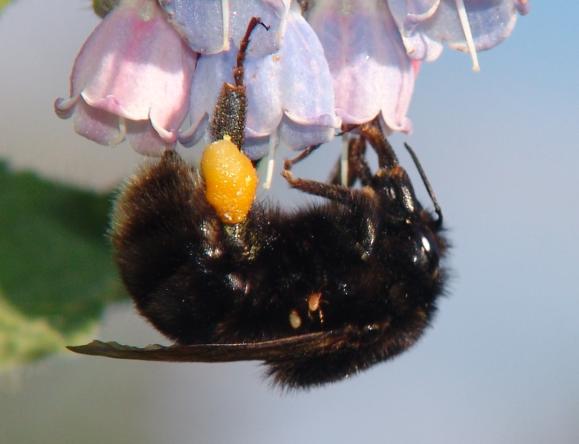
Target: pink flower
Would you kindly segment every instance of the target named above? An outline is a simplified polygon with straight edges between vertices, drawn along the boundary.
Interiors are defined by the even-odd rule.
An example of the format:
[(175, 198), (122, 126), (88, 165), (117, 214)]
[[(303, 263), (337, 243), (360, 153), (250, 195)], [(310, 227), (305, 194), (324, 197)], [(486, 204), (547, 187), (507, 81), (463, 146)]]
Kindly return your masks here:
[[(57, 100), (54, 107), (61, 117), (75, 116), (75, 131), (99, 143), (113, 145), (127, 137), (135, 149), (141, 153), (155, 155), (174, 145), (178, 138), (186, 145), (207, 137), (207, 126), (223, 82), (232, 82), (232, 70), (240, 41), (252, 16), (260, 16), (270, 29), (257, 28), (252, 35), (245, 64), (245, 79), (248, 101), (245, 151), (252, 159), (259, 159), (269, 152), (270, 157), (280, 140), (294, 149), (329, 141), (341, 124), (361, 124), (379, 117), (386, 130), (408, 132), (412, 128), (407, 113), (421, 62), (437, 59), (445, 41), (453, 48), (470, 52), (474, 67), (478, 67), (476, 51), (493, 47), (507, 37), (514, 27), (517, 12), (526, 14), (530, 0), (320, 0), (305, 2), (286, 0), (109, 0), (119, 4), (115, 9), (101, 8), (107, 15), (86, 42), (76, 59), (71, 77), (71, 98)], [(310, 5), (306, 23), (297, 4)], [(189, 111), (190, 127), (182, 132), (178, 130)]]
[(399, 32), (385, 0), (351, 0), (347, 2), (338, 2), (330, 0), (317, 0), (309, 11), (308, 20), (321, 40), (333, 79), (337, 115), (347, 124), (357, 124), (367, 122), (379, 115), (388, 129), (396, 131), (409, 131), (412, 123), (406, 116), (413, 90), (418, 64), (413, 64), (407, 54)]
[(508, 37), (514, 28), (516, 21), (516, 13), (525, 14), (529, 12), (529, 0), (388, 0), (391, 11), (401, 31), (408, 54), (414, 59), (431, 61), (436, 59), (442, 51), (443, 43), (447, 42), (451, 48), (470, 53), (473, 61), (473, 69), (478, 71), (479, 67), (476, 52), (492, 48)]
[[(287, 17), (284, 34), (279, 51), (263, 56), (249, 56), (245, 63), (245, 81), (248, 102), (245, 152), (253, 159), (258, 159), (271, 152), (280, 141), (294, 149), (300, 149), (309, 145), (327, 142), (332, 139), (336, 130), (340, 125), (340, 120), (336, 117), (331, 75), (320, 42), (297, 8), (292, 8)], [(238, 51), (233, 49), (216, 55), (201, 56), (191, 89), (190, 127), (182, 133), (181, 141), (188, 146), (203, 138), (207, 138), (207, 124), (213, 112), (219, 91), (224, 82), (232, 82), (232, 71)], [(252, 36), (249, 48), (258, 40), (258, 36)]]
[(191, 79), (195, 68), (197, 55), (187, 47), (175, 30), (167, 23), (155, 0), (121, 0), (119, 5), (108, 14), (92, 33), (82, 48), (75, 61), (70, 80), (71, 98), (55, 101), (55, 109), (58, 115), (64, 118), (74, 115), (74, 125), (76, 132), (103, 145), (114, 145), (120, 143), (126, 136), (135, 150), (143, 154), (158, 155), (167, 147), (172, 147), (177, 139), (177, 132), (187, 113)]

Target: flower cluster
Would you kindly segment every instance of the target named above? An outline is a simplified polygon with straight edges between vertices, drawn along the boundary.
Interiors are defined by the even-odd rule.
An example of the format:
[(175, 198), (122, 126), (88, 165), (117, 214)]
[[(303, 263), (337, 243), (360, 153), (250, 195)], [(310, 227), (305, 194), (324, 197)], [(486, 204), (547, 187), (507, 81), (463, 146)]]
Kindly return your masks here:
[(319, 0), (315, 1), (279, 0), (116, 0), (108, 3), (117, 5), (110, 11), (99, 3), (98, 13), (104, 17), (85, 43), (75, 61), (70, 80), (70, 98), (57, 100), (54, 107), (60, 117), (74, 116), (74, 127), (78, 133), (101, 144), (113, 146), (126, 138), (139, 153), (157, 155), (178, 142), (190, 145), (206, 136), (209, 118), (223, 82), (230, 81), (238, 44), (251, 17), (258, 16), (271, 28), (255, 30), (248, 52), (245, 69), (248, 103), (245, 152), (253, 159), (259, 159), (281, 140), (294, 149), (329, 141), (341, 124), (360, 124), (378, 117), (387, 131), (410, 131), (411, 125), (407, 113), (420, 63), (437, 59), (445, 42), (452, 48), (470, 52), (474, 69), (478, 69), (477, 52), (495, 46), (511, 33), (518, 13), (526, 14), (529, 0)]

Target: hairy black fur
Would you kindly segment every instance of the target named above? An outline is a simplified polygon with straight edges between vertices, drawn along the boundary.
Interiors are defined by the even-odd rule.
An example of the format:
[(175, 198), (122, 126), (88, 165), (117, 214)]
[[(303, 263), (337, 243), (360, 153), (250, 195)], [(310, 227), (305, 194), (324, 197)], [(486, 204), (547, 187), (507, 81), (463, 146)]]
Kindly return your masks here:
[[(205, 199), (203, 183), (195, 169), (186, 165), (175, 152), (167, 152), (159, 163), (144, 168), (124, 189), (117, 202), (112, 235), (116, 259), (123, 280), (141, 313), (161, 332), (180, 344), (214, 344), (255, 343), (318, 332), (338, 332), (339, 339), (325, 346), (316, 345), (308, 352), (272, 354), (272, 359), (264, 359), (276, 381), (290, 387), (305, 387), (339, 379), (395, 355), (413, 344), (428, 325), (436, 308), (436, 299), (442, 291), (445, 276), (438, 262), (447, 247), (436, 220), (418, 204), (413, 214), (402, 208), (391, 179), (385, 181), (376, 174), (374, 187), (351, 189), (349, 203), (333, 201), (288, 214), (256, 203), (244, 223), (232, 226), (223, 224)], [(319, 295), (318, 307), (309, 307), (313, 295)]]

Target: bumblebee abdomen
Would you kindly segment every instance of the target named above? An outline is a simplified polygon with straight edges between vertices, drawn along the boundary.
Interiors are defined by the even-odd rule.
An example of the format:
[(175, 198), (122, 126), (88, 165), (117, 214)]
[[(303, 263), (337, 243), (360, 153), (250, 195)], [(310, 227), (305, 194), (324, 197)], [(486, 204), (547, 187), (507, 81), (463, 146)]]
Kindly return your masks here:
[(224, 310), (222, 298), (213, 295), (219, 295), (221, 282), (211, 270), (212, 256), (219, 253), (223, 233), (220, 221), (204, 197), (203, 185), (196, 172), (184, 163), (177, 154), (168, 151), (160, 162), (146, 167), (129, 181), (118, 197), (111, 229), (111, 234), (115, 257), (122, 279), (140, 312), (163, 333), (175, 340), (182, 342), (205, 339), (210, 336), (217, 317)]

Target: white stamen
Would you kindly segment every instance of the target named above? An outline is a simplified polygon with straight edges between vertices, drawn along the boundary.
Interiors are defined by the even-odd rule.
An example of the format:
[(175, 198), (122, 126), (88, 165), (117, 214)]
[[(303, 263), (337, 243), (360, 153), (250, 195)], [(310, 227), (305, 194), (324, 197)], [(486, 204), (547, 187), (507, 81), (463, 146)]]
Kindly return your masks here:
[(341, 175), (340, 179), (343, 186), (348, 186), (348, 161), (349, 145), (349, 141), (347, 137), (342, 137), (342, 148), (340, 162), (340, 169)]
[(275, 151), (279, 144), (279, 140), (277, 132), (270, 134), (269, 144), (269, 148), (267, 158), (267, 166), (265, 178), (263, 185), (263, 189), (269, 190), (271, 187), (275, 165)]
[(471, 30), (463, 0), (455, 0), (458, 14), (465, 38), (468, 50), (472, 60), (473, 65), (472, 69), (476, 72), (480, 71), (480, 66), (478, 61), (478, 57)]
[(223, 29), (223, 51), (229, 50), (230, 38), (230, 9), (229, 0), (221, 0), (222, 7)]

